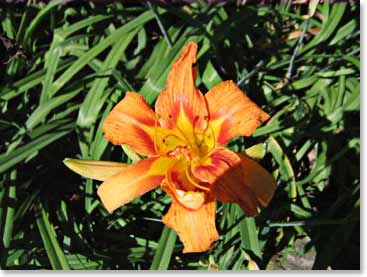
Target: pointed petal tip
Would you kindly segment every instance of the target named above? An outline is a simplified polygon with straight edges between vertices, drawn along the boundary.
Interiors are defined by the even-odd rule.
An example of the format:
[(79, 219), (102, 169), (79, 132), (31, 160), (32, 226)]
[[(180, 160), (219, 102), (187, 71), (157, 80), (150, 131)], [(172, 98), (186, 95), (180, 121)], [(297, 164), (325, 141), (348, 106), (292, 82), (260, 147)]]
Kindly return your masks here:
[(69, 158), (64, 158), (64, 160), (62, 161), (65, 166), (72, 171), (78, 174), (79, 174), (75, 169), (73, 166), (73, 161), (74, 163), (75, 159)]
[(208, 91), (205, 95), (206, 100), (207, 100), (211, 124), (216, 135), (218, 144), (225, 145), (231, 138), (239, 136), (251, 136), (254, 131), (264, 122), (269, 119), (270, 116), (265, 112), (242, 91), (233, 81), (229, 80), (218, 84)]
[(188, 57), (192, 64), (195, 64), (196, 62), (198, 46), (195, 41), (190, 41), (183, 49), (181, 53), (181, 57), (182, 59), (186, 57)]
[(70, 169), (71, 170), (77, 173), (74, 169), (74, 163), (78, 161), (77, 159), (69, 158), (64, 158), (64, 160), (62, 161), (64, 165)]
[(184, 51), (182, 52), (186, 52), (197, 51), (198, 47), (197, 43), (194, 41), (189, 41), (185, 48), (184, 47)]
[(119, 207), (114, 207), (108, 204), (108, 201), (104, 201), (105, 198), (103, 197), (104, 193), (101, 191), (101, 187), (103, 186), (99, 186), (99, 188), (97, 190), (97, 194), (99, 197), (103, 205), (110, 215), (111, 214)]
[(64, 158), (63, 162), (67, 167), (68, 165), (69, 164), (71, 160), (74, 160), (71, 158)]
[(187, 46), (197, 47), (197, 43), (194, 41), (192, 40), (188, 42)]
[(91, 160), (83, 160), (68, 158), (64, 158), (63, 162), (69, 169), (78, 174), (86, 178), (89, 178), (101, 181), (103, 181), (112, 176), (118, 173), (128, 165), (125, 163), (107, 161)]

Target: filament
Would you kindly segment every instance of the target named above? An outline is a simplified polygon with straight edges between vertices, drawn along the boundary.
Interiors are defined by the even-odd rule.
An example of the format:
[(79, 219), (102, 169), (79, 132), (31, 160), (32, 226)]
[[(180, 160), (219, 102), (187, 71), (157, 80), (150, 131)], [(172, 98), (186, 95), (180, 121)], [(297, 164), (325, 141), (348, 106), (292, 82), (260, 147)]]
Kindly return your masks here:
[(163, 141), (165, 141), (167, 138), (172, 137), (176, 138), (177, 139), (185, 144), (186, 144), (186, 141), (180, 137), (176, 135), (171, 133), (172, 134), (169, 134), (163, 137), (162, 140)]
[(189, 167), (186, 167), (185, 172), (185, 174), (190, 183), (196, 187), (201, 189), (204, 190), (209, 191), (210, 189), (204, 186), (200, 185), (192, 179), (188, 171)]
[[(179, 195), (178, 195), (175, 187), (171, 178), (170, 173), (169, 175), (170, 170), (167, 170), (165, 175), (168, 186), (177, 199), (179, 198)], [(172, 168), (174, 167), (173, 165)]]
[(202, 142), (199, 144), (198, 145), (197, 138), (195, 130), (195, 126), (199, 119), (200, 119), (199, 117), (195, 117), (194, 123), (192, 125), (192, 131), (194, 135), (195, 143), (195, 144), (200, 146)]
[(157, 144), (158, 130), (158, 119), (159, 115), (157, 114), (155, 119), (154, 134), (154, 149), (156, 153), (160, 153), (160, 149), (159, 149)]
[(205, 134), (207, 131), (210, 125), (208, 120), (207, 122), (206, 120), (206, 126), (202, 133), (203, 137), (201, 140), (200, 145), (199, 143), (199, 148), (205, 140)]
[(207, 153), (203, 159), (204, 160), (208, 158), (212, 153), (215, 149), (216, 145), (215, 140), (215, 133), (212, 126), (210, 125), (208, 125), (208, 127), (211, 133), (211, 135), (213, 139), (214, 143), (212, 144), (211, 149), (210, 147)]

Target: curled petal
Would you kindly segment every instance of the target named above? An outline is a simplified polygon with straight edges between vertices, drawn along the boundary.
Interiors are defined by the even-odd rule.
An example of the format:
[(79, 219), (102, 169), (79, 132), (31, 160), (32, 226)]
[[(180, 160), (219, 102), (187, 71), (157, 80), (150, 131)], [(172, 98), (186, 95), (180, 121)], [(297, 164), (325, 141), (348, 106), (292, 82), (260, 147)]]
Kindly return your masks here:
[(180, 190), (176, 190), (177, 194), (177, 198), (178, 202), (184, 206), (186, 208), (194, 211), (199, 209), (204, 204), (205, 200), (205, 193), (201, 192), (197, 192), (189, 191), (188, 192)]
[(201, 129), (205, 127), (208, 114), (204, 97), (199, 90), (196, 89), (195, 84), (196, 72), (193, 68), (193, 64), (196, 62), (197, 44), (191, 41), (183, 50), (180, 58), (179, 58), (173, 63), (172, 68), (168, 76), (165, 90), (160, 94), (156, 102), (155, 109), (160, 118), (159, 120), (162, 127), (173, 129), (176, 125), (181, 129), (185, 128), (184, 133), (192, 132), (193, 128), (197, 128)]
[(257, 208), (258, 202), (266, 207), (272, 198), (276, 187), (274, 177), (256, 162), (245, 155), (235, 153), (225, 149), (217, 149), (204, 164), (196, 166), (192, 168), (193, 174), (199, 179), (211, 183), (211, 192), (212, 196), (223, 202), (231, 202), (238, 203), (247, 215), (254, 216), (258, 214)]
[(219, 239), (219, 235), (216, 229), (215, 222), (215, 202), (211, 201), (202, 205), (200, 209), (193, 211), (186, 209), (176, 201), (174, 199), (169, 210), (163, 218), (163, 222), (169, 227), (175, 229), (180, 239), (184, 245), (183, 253), (194, 252), (203, 252), (209, 250), (214, 242)]
[(159, 185), (165, 177), (165, 173), (167, 169), (172, 162), (172, 159), (163, 157), (162, 158), (152, 157), (140, 161), (127, 167), (108, 179), (99, 187), (97, 192), (106, 209), (111, 213), (111, 212), (129, 202), (135, 198), (153, 189)]
[(133, 148), (138, 153), (143, 155), (152, 156), (156, 153), (154, 143), (154, 133), (156, 128), (157, 120), (155, 113), (148, 105), (143, 97), (137, 93), (133, 92), (127, 92), (123, 100), (120, 101), (113, 109), (107, 117), (103, 125), (102, 131), (104, 132), (107, 140), (116, 145), (126, 144)]
[(225, 145), (231, 138), (239, 136), (250, 136), (255, 130), (258, 127), (269, 118), (269, 115), (260, 108), (243, 93), (236, 85), (233, 81), (225, 81), (212, 88), (205, 96), (208, 104), (210, 124), (215, 132), (217, 139), (217, 145)]
[(120, 171), (128, 166), (128, 164), (124, 163), (106, 161), (88, 160), (81, 160), (75, 159), (67, 158), (62, 162), (70, 169), (76, 173), (84, 177), (93, 179), (103, 181), (112, 176), (120, 172)]
[(162, 184), (162, 188), (172, 197), (180, 204), (185, 208), (191, 210), (198, 210), (204, 203), (206, 199), (205, 191), (204, 189), (208, 190), (208, 188), (202, 186), (193, 179), (192, 177), (188, 176), (188, 164), (183, 159), (176, 162), (168, 169), (164, 183)]
[(167, 181), (163, 181), (162, 186), (163, 190), (173, 198), (176, 199), (174, 200), (188, 210), (194, 211), (197, 210), (202, 207), (202, 206), (205, 202), (206, 198), (206, 196), (204, 192), (192, 191), (186, 191), (178, 189), (177, 189), (171, 185), (168, 184)]

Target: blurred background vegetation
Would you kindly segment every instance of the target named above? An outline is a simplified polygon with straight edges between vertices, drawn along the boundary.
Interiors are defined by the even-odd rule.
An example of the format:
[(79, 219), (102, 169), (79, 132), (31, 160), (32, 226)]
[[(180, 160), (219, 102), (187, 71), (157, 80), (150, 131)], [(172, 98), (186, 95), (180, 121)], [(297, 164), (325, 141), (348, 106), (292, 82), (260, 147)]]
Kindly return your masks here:
[[(2, 269), (294, 269), (360, 269), (360, 14), (358, 2), (322, 3), (284, 0), (250, 4), (245, 1), (211, 4), (199, 2), (189, 4), (160, 6), (147, 2), (92, 3), (23, 1), (17, 4), (1, 4), (0, 49), (0, 203), (0, 264)], [(83, 178), (67, 169), (62, 162), (65, 157), (133, 162), (134, 154), (108, 143), (103, 137), (101, 126), (105, 117), (127, 90), (140, 92), (151, 105), (163, 88), (171, 64), (189, 40), (199, 43), (197, 86), (204, 92), (223, 80), (234, 80), (259, 105), (273, 117), (250, 137), (232, 140), (228, 147), (238, 151), (256, 144), (262, 149), (261, 162), (276, 178), (278, 187), (271, 204), (255, 218), (246, 218), (236, 204), (217, 203), (217, 227), (221, 236), (210, 252), (182, 255), (182, 245), (174, 231), (164, 227), (160, 217), (168, 210), (170, 199), (159, 189), (147, 194), (109, 215), (95, 194), (99, 182)]]

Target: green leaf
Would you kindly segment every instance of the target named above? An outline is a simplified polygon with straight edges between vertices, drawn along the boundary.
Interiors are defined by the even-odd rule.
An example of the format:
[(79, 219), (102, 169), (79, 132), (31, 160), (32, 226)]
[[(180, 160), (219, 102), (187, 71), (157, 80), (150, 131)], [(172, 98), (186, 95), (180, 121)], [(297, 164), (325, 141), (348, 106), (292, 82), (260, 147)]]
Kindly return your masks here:
[[(78, 126), (83, 128), (88, 127), (95, 122), (104, 102), (106, 96), (105, 89), (109, 81), (109, 77), (102, 78), (98, 78), (93, 82), (92, 86), (85, 99), (80, 109), (77, 122)], [(124, 53), (134, 36), (138, 33), (138, 29), (135, 29), (119, 40), (115, 43), (108, 55), (105, 61), (101, 67), (101, 71), (110, 70), (115, 67)]]
[(60, 4), (62, 3), (62, 0), (53, 0), (44, 8), (40, 10), (40, 12), (36, 15), (27, 28), (24, 35), (23, 44), (27, 46), (28, 47), (30, 47), (31, 43), (31, 37), (36, 29), (41, 23), (44, 17), (45, 17), (54, 9)]
[(19, 163), (23, 161), (36, 152), (44, 148), (53, 142), (65, 136), (71, 132), (74, 124), (68, 124), (57, 130), (51, 133), (42, 136), (24, 145), (9, 153), (5, 153), (0, 155), (0, 173), (5, 171)]
[(65, 103), (66, 103), (78, 95), (83, 89), (84, 88), (80, 87), (68, 93), (54, 98), (38, 106), (37, 108), (31, 115), (26, 122), (26, 126), (28, 129), (32, 129), (36, 126), (53, 110)]
[(308, 10), (308, 14), (311, 18), (313, 16), (317, 8), (317, 6), (319, 2), (319, 0), (310, 0), (309, 3)]
[(346, 3), (337, 3), (332, 5), (332, 9), (329, 16), (324, 19), (321, 31), (307, 44), (300, 50), (300, 54), (305, 52), (325, 41), (329, 38), (336, 29), (340, 22), (343, 16), (346, 7)]
[(55, 229), (49, 221), (48, 216), (44, 208), (40, 204), (40, 215), (36, 221), (46, 252), (51, 264), (52, 268), (58, 270), (69, 270), (70, 268), (66, 257), (64, 253), (57, 240)]
[(120, 146), (122, 147), (122, 148), (124, 152), (129, 158), (134, 163), (142, 159), (143, 157), (136, 152), (133, 148), (125, 144)]
[[(84, 54), (67, 69), (53, 84), (52, 89), (49, 93), (51, 96), (55, 94), (74, 76), (86, 65), (94, 58), (107, 48), (113, 44), (118, 42), (123, 37), (131, 31), (137, 28), (150, 20), (154, 17), (153, 13), (151, 11), (147, 11), (114, 31), (114, 32), (92, 48)], [(84, 123), (84, 120), (80, 119), (80, 123)]]
[(337, 77), (343, 75), (349, 75), (355, 73), (355, 71), (354, 69), (346, 68), (345, 69), (341, 69), (336, 71), (332, 71), (320, 72), (316, 73), (316, 77), (317, 76), (324, 78)]
[(198, 42), (203, 38), (201, 37), (198, 38), (189, 36), (190, 29), (187, 29), (177, 41), (171, 49), (165, 49), (162, 46), (161, 52), (156, 52), (157, 58), (152, 66), (150, 70), (145, 77), (146, 81), (140, 90), (140, 94), (144, 96), (148, 103), (153, 103), (156, 98), (163, 89), (165, 85), (168, 74), (171, 68), (173, 62), (181, 53), (182, 49), (189, 41), (193, 41)]
[[(26, 77), (11, 84), (11, 86), (9, 87), (0, 88), (0, 98), (3, 100), (10, 100), (19, 95), (31, 89), (38, 85), (44, 80), (47, 69), (42, 69), (26, 76)], [(57, 73), (63, 70), (68, 67), (72, 64), (74, 59), (70, 58), (68, 59), (63, 60), (65, 61), (60, 62), (59, 66), (56, 71), (56, 73)]]
[(257, 161), (261, 161), (265, 155), (266, 153), (266, 146), (264, 143), (260, 143), (255, 145), (254, 145), (248, 148), (244, 151), (246, 155), (247, 155), (251, 158)]
[[(4, 201), (6, 205), (5, 222), (3, 228), (2, 244), (5, 249), (3, 249), (7, 252), (10, 246), (13, 236), (14, 221), (16, 194), (16, 184), (15, 184), (17, 177), (17, 171), (13, 170), (10, 175), (10, 178), (9, 183), (6, 190), (7, 194), (7, 199)], [(1, 253), (4, 257), (1, 258), (5, 258), (5, 253)]]
[(205, 68), (202, 78), (203, 83), (204, 83), (208, 90), (212, 88), (216, 85), (222, 82), (222, 80), (218, 73), (211, 62), (209, 60)]
[(281, 147), (277, 141), (273, 136), (270, 136), (268, 140), (268, 149), (269, 151), (273, 156), (279, 167), (281, 177), (288, 185), (288, 191), (289, 197), (294, 200), (297, 196), (297, 192), (296, 181), (294, 171), (290, 162), (286, 154)]
[[(261, 257), (261, 253), (256, 226), (255, 219), (251, 217), (244, 217), (239, 224), (239, 228), (241, 240), (241, 245), (245, 250), (252, 251), (256, 256)], [(241, 217), (245, 215), (239, 206), (237, 206), (238, 217)]]
[(164, 227), (161, 236), (159, 240), (157, 249), (156, 250), (152, 263), (150, 267), (151, 270), (164, 270), (168, 269), (170, 261), (171, 260), (176, 241), (177, 236), (175, 231), (165, 226)]
[(347, 36), (353, 33), (356, 27), (357, 27), (357, 23), (355, 19), (353, 19), (339, 29), (334, 37), (330, 42), (329, 45), (331, 46), (336, 44), (341, 41)]

